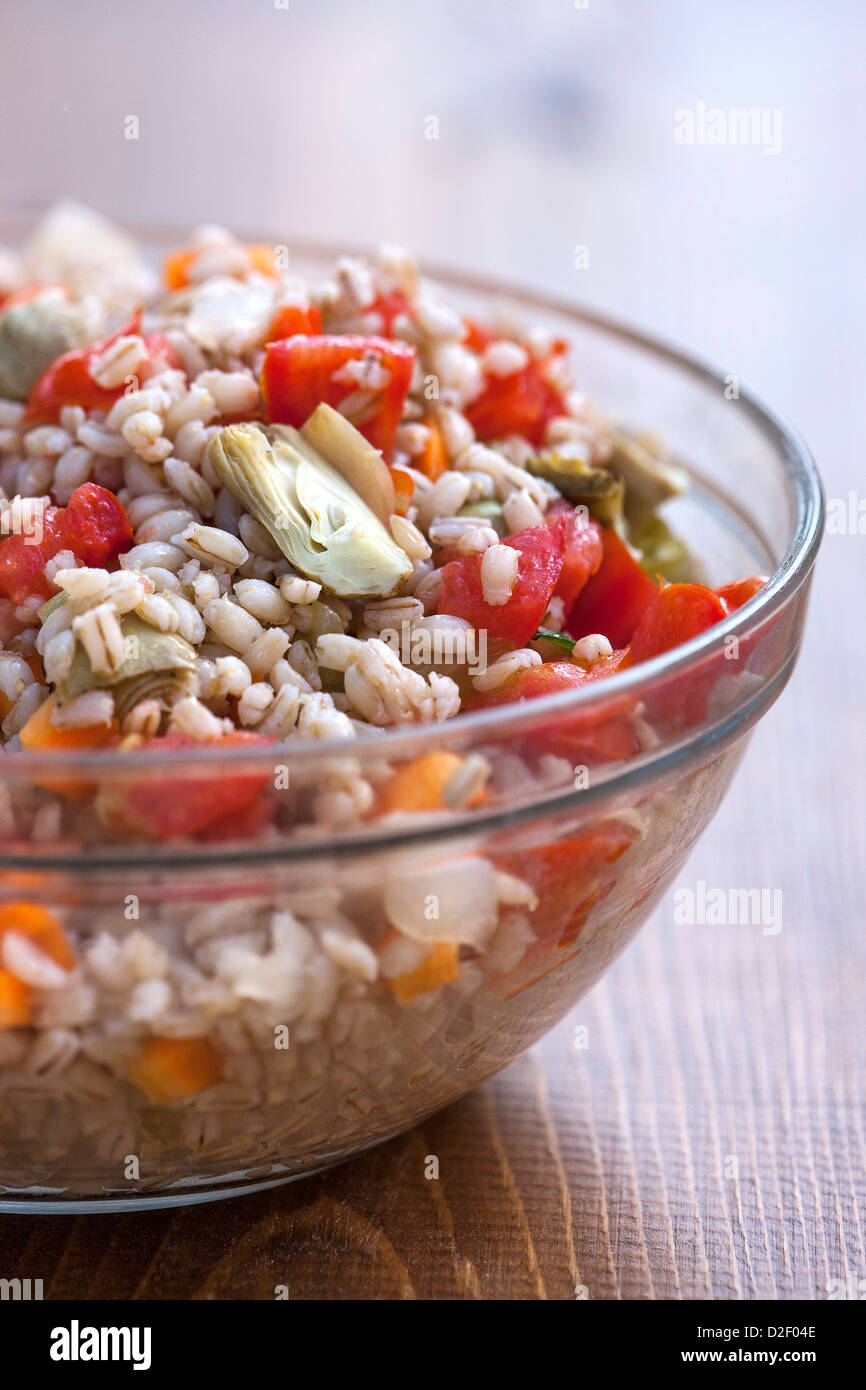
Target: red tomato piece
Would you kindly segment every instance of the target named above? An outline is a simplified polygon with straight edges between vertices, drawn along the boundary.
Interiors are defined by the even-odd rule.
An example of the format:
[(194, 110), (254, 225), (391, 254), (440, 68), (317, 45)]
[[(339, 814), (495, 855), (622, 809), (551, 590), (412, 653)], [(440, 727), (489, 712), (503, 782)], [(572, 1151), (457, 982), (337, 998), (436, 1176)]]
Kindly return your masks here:
[(315, 335), (300, 336), (269, 343), (266, 347), (261, 383), (269, 421), (300, 427), (321, 401), (337, 409), (345, 398), (362, 388), (345, 370), (348, 363), (366, 361), (389, 372), (388, 384), (378, 393), (369, 413), (353, 421), (372, 445), (387, 456), (391, 450), (411, 381), (415, 352), (411, 346), (377, 337)]
[(634, 842), (634, 834), (620, 821), (613, 819), (597, 823), (583, 833), (562, 841), (526, 851), (521, 855), (521, 875), (534, 889), (540, 901), (529, 919), (540, 943), (566, 948), (575, 941), (604, 882), (609, 876), (608, 869)]
[(596, 633), (604, 634), (615, 648), (626, 646), (644, 611), (658, 593), (658, 587), (654, 580), (644, 572), (625, 544), (612, 529), (604, 527), (601, 533), (602, 555), (600, 566), (584, 586), (566, 620), (566, 629), (576, 638)]
[(281, 306), (276, 310), (268, 330), (267, 337), (268, 342), (292, 337), (298, 335), (322, 335), (322, 318), (318, 307), (287, 304)]
[(555, 504), (548, 515), (548, 523), (559, 527), (563, 538), (563, 565), (554, 593), (562, 599), (566, 613), (570, 612), (579, 594), (590, 577), (599, 569), (603, 555), (602, 530), (599, 524), (581, 512), (577, 512), (570, 504), (564, 502)]
[(22, 604), (33, 595), (46, 600), (55, 590), (42, 572), (48, 561), (67, 545), (64, 523), (64, 509), (50, 506), (44, 509), (40, 518), (34, 518), (34, 527), (30, 535), (16, 532), (0, 543), (0, 592), (16, 604)]
[[(77, 405), (87, 409), (109, 409), (126, 391), (125, 385), (110, 389), (100, 386), (91, 374), (92, 364), (103, 351), (122, 336), (136, 335), (140, 332), (141, 314), (137, 309), (117, 330), (106, 339), (82, 349), (76, 349), (57, 358), (34, 383), (28, 401), (26, 415), (27, 420), (56, 420), (63, 405)], [(139, 381), (143, 382), (156, 371), (168, 366), (179, 367), (179, 360), (170, 343), (159, 333), (144, 336), (148, 359), (138, 372)]]
[(635, 663), (647, 660), (686, 642), (723, 619), (728, 614), (724, 603), (712, 590), (701, 584), (675, 583), (664, 586), (645, 610), (633, 634), (631, 644), (631, 661)]
[[(624, 759), (639, 751), (638, 739), (629, 715), (635, 703), (632, 696), (620, 696), (605, 700), (603, 705), (592, 711), (572, 715), (560, 714), (517, 741), (530, 753), (550, 753), (569, 759), (574, 766), (587, 766)], [(547, 663), (526, 669), (495, 690), (475, 693), (464, 701), (464, 710), (471, 711), (511, 703), (517, 703), (578, 688), (606, 679), (628, 662), (628, 650), (623, 648), (588, 669), (568, 661)]]
[(547, 380), (547, 372), (553, 357), (560, 355), (558, 344), (551, 357), (530, 361), (526, 367), (507, 376), (485, 375), (484, 385), (479, 395), (467, 406), (465, 413), (478, 438), (484, 441), (514, 434), (521, 435), (537, 448), (542, 444), (548, 422), (556, 416), (567, 414), (567, 408), (560, 392)]
[(503, 543), (519, 551), (518, 574), (511, 598), (503, 605), (490, 605), (484, 600), (481, 576), (482, 555), (474, 554), (458, 558), (443, 567), (438, 611), (466, 619), (476, 628), (487, 632), (488, 637), (507, 639), (520, 646), (532, 637), (539, 626), (553, 594), (563, 566), (563, 543), (561, 529), (540, 524), (509, 537)]
[(41, 515), (41, 538), (35, 526), (31, 535), (13, 534), (0, 544), (0, 592), (19, 605), (33, 595), (46, 599), (56, 591), (43, 574), (46, 562), (62, 550), (69, 549), (87, 566), (103, 567), (132, 544), (132, 530), (123, 506), (112, 492), (88, 481), (75, 489), (66, 508), (47, 506)]
[(411, 307), (407, 296), (401, 290), (395, 290), (380, 295), (362, 310), (363, 314), (378, 314), (382, 320), (382, 336), (392, 338), (394, 320), (400, 316), (411, 317)]
[(766, 584), (767, 580), (766, 576), (752, 576), (718, 587), (714, 591), (724, 605), (727, 613), (731, 613), (743, 605), (750, 599)]
[[(173, 779), (136, 779), (131, 768), (129, 779), (121, 783), (103, 786), (98, 795), (98, 810), (104, 824), (120, 835), (137, 835), (160, 840), (198, 834), (233, 815), (243, 816), (242, 825), (253, 815), (251, 808), (270, 780), (267, 773), (234, 773), (227, 771), (218, 778), (190, 775)], [(252, 733), (237, 730), (206, 745), (218, 757), (220, 749), (248, 746), (251, 751), (268, 746), (269, 740)], [(202, 747), (184, 735), (169, 734), (161, 737), (145, 740), (129, 753), (131, 762), (139, 748), (150, 751), (189, 750)]]
[(64, 517), (67, 545), (84, 564), (91, 567), (103, 567), (131, 546), (133, 538), (132, 528), (123, 506), (113, 492), (88, 481), (75, 489), (66, 508)]

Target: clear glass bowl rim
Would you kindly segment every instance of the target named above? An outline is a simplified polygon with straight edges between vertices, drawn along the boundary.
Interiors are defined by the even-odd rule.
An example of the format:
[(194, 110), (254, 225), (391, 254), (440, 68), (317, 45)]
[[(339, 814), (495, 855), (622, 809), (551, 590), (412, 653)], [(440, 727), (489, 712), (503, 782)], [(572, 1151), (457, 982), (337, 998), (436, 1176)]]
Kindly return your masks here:
[[(721, 652), (731, 634), (741, 638), (780, 612), (810, 576), (824, 529), (824, 497), (818, 470), (809, 449), (795, 428), (739, 381), (737, 408), (745, 411), (772, 448), (783, 469), (789, 496), (795, 505), (795, 525), (784, 555), (766, 585), (727, 621), (667, 653), (583, 689), (460, 716), (441, 725), (419, 725), (344, 741), (277, 744), (255, 753), (240, 748), (221, 751), (218, 766), (236, 773), (272, 771), (275, 750), (284, 749), (296, 766), (310, 767), (337, 758), (411, 758), (441, 746), (508, 738), (531, 725), (592, 710), (614, 696), (628, 694), (638, 700), (658, 679), (680, 674)], [(568, 318), (652, 356), (720, 393), (725, 389), (725, 373), (655, 337), (557, 295), (424, 260), (422, 274), (469, 293)], [(636, 770), (647, 779), (672, 754), (696, 754), (711, 731), (702, 725), (691, 731), (684, 746), (673, 750), (666, 744), (637, 760), (615, 765), (595, 790), (609, 797), (634, 784)], [(467, 829), (480, 833), (523, 817), (476, 811), (449, 824), (412, 833), (380, 825), (373, 842), (378, 850)], [(135, 776), (200, 776), (213, 771), (214, 753), (204, 748), (182, 753), (141, 752), (135, 758)], [(63, 775), (96, 780), (130, 773), (130, 759), (125, 754), (97, 752), (63, 754)], [(58, 771), (57, 755), (15, 751), (0, 758), (0, 776), (28, 782)], [(287, 859), (333, 852), (337, 845), (305, 841), (297, 846), (280, 842), (256, 849), (244, 845), (237, 853), (239, 858)], [(288, 242), (290, 253), (321, 259), (346, 254), (370, 255), (370, 248), (292, 237)], [(183, 244), (176, 229), (139, 228), (143, 243)], [(146, 858), (193, 863), (212, 854), (193, 851), (154, 856), (152, 846)], [(26, 856), (28, 864), (69, 865), (65, 856)], [(345, 839), (345, 850), (372, 844), (369, 835)], [(126, 862), (138, 857), (131, 845), (123, 850)], [(544, 800), (534, 803), (532, 814), (544, 815)], [(586, 802), (596, 799), (588, 788), (577, 794)], [(6, 863), (24, 862), (16, 855), (3, 857)]]

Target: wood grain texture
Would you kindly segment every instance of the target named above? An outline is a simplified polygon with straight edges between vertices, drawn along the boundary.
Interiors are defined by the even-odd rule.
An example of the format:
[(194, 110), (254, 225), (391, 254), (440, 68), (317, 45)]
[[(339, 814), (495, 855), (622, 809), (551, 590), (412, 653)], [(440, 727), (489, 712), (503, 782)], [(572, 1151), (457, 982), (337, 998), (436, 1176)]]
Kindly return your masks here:
[[(678, 0), (574, 6), (381, 0), (374, 12), (343, 0), (250, 10), (241, 34), (232, 6), (193, 0), (182, 11), (156, 0), (141, 15), (86, 0), (66, 8), (35, 0), (10, 17), (0, 55), (0, 98), (17, 133), (3, 170), (15, 198), (45, 200), (71, 184), (82, 198), (130, 220), (237, 216), (282, 231), (403, 241), (430, 256), (544, 285), (653, 330), (740, 375), (800, 426), (820, 461), (830, 498), (863, 493), (861, 413), (866, 387), (861, 229), (866, 185), (850, 171), (865, 100), (857, 34), (860, 0), (761, 6), (730, 0), (723, 11)], [(866, 986), (866, 752), (864, 738), (866, 537), (829, 535), (821, 555), (804, 653), (792, 685), (761, 726), (723, 807), (680, 875), (680, 883), (781, 889), (783, 930), (676, 926), (669, 899), (595, 991), (537, 1048), (488, 1085), (415, 1130), (334, 1171), (216, 1208), (83, 1218), (0, 1218), (3, 1270), (42, 1279), (52, 1298), (269, 1299), (283, 1283), (293, 1298), (572, 1299), (582, 1286), (592, 1299), (824, 1299), (829, 1279), (866, 1278), (866, 1047), (862, 1008)], [(770, 159), (757, 149), (681, 149), (672, 140), (673, 111), (699, 101), (784, 109), (784, 151)], [(244, 51), (256, 76), (256, 102), (232, 109), (226, 63)], [(308, 112), (320, 109), (320, 71), (338, 64), (341, 105), (313, 130)], [(42, 100), (30, 101), (29, 57), (37, 42)], [(142, 140), (124, 142), (121, 123), (129, 109), (141, 116)], [(147, 72), (157, 62), (161, 80), (129, 89), (129, 71)], [(165, 103), (165, 89), (187, 90), (191, 79), (195, 104)], [(423, 140), (426, 113), (439, 114), (441, 139)], [(589, 246), (589, 269), (574, 271), (575, 244)], [(425, 1155), (439, 1157), (440, 1180), (424, 1179)], [(589, 1049), (574, 1048), (574, 1025), (589, 1028)], [(370, 43), (372, 23), (385, 26), (388, 42)]]

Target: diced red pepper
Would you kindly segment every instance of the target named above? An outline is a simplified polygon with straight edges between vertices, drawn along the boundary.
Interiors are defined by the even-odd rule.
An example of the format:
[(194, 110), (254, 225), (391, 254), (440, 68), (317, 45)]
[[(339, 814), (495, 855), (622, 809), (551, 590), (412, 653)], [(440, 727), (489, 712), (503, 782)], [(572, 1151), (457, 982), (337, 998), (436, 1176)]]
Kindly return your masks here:
[(472, 351), (480, 355), (488, 345), (495, 340), (496, 335), (485, 325), (469, 317), (464, 317), (465, 330), (463, 344)]
[(292, 337), (298, 335), (322, 335), (322, 316), (317, 306), (305, 306), (289, 304), (279, 306), (272, 319), (267, 335), (268, 342)]
[(62, 550), (71, 550), (86, 566), (103, 567), (132, 544), (132, 529), (122, 504), (112, 492), (88, 481), (75, 489), (66, 508), (49, 506), (44, 509), (41, 518), (41, 538), (36, 542), (37, 533), (35, 526), (31, 537), (18, 532), (0, 543), (0, 592), (16, 604), (23, 604), (31, 595), (47, 599), (55, 590), (43, 573), (46, 563)]
[(322, 401), (338, 409), (343, 400), (362, 388), (343, 370), (349, 363), (367, 360), (389, 373), (388, 384), (377, 393), (370, 411), (352, 421), (372, 445), (389, 456), (411, 382), (415, 353), (411, 346), (377, 337), (316, 335), (295, 337), (269, 343), (266, 348), (261, 383), (270, 422), (300, 426)]
[(718, 587), (714, 591), (726, 608), (728, 614), (742, 606), (758, 592), (767, 582), (767, 578), (763, 576), (752, 576)]
[(482, 555), (473, 554), (453, 560), (441, 570), (442, 580), (438, 611), (463, 618), (492, 638), (508, 639), (520, 647), (534, 635), (549, 605), (563, 566), (563, 535), (559, 528), (540, 524), (509, 537), (502, 543), (520, 551), (517, 579), (510, 599), (504, 605), (490, 605), (484, 599), (481, 575)]
[(576, 638), (596, 633), (606, 635), (613, 647), (623, 647), (628, 643), (644, 611), (659, 592), (657, 584), (641, 567), (613, 529), (604, 527), (601, 534), (602, 557), (600, 566), (584, 586), (566, 620), (567, 631)]
[[(188, 751), (203, 746), (185, 736), (171, 733), (161, 737), (143, 740), (130, 750), (130, 777), (122, 783), (105, 785), (98, 794), (97, 807), (103, 823), (120, 836), (136, 835), (159, 840), (196, 835), (218, 824), (224, 825), (230, 815), (239, 816), (242, 827), (252, 823), (253, 807), (270, 779), (267, 773), (222, 773), (219, 778), (190, 776), (160, 779), (135, 778), (133, 765), (137, 749), (152, 751)], [(268, 746), (269, 740), (253, 733), (235, 730), (206, 745), (218, 759), (221, 749), (247, 745), (251, 751)]]
[(541, 447), (548, 422), (556, 416), (567, 414), (567, 407), (559, 390), (550, 383), (547, 376), (552, 359), (560, 355), (564, 345), (557, 343), (550, 358), (531, 360), (527, 366), (507, 376), (497, 376), (486, 372), (484, 385), (480, 393), (465, 409), (465, 414), (481, 441), (499, 438), (512, 434), (523, 435), (534, 447)]
[(703, 584), (676, 583), (666, 585), (659, 591), (644, 612), (633, 634), (631, 644), (631, 660), (633, 664), (647, 660), (686, 642), (720, 621), (728, 614), (721, 598)]
[[(26, 411), (27, 421), (42, 421), (57, 420), (62, 406), (77, 405), (87, 409), (102, 409), (107, 411), (124, 393), (127, 387), (105, 388), (97, 383), (91, 373), (93, 363), (104, 350), (121, 337), (140, 333), (141, 311), (135, 311), (117, 330), (106, 339), (82, 349), (76, 349), (57, 358), (37, 380), (31, 390)], [(156, 371), (166, 367), (178, 367), (180, 363), (172, 346), (161, 334), (155, 333), (144, 336), (148, 358), (135, 374), (142, 383)]]

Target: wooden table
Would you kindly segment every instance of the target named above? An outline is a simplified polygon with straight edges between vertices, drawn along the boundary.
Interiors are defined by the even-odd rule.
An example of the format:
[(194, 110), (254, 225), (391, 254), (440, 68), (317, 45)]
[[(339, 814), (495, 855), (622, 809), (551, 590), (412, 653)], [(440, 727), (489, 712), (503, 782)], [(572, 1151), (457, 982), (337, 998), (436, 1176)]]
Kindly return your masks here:
[[(36, 0), (11, 23), (0, 59), (0, 94), (28, 107), (4, 171), (18, 197), (45, 197), (74, 182), (82, 197), (132, 218), (236, 217), (302, 232), (401, 239), (432, 256), (543, 284), (650, 327), (739, 373), (799, 423), (819, 458), (831, 498), (863, 487), (863, 185), (851, 165), (863, 103), (853, 0), (819, 10), (807, 0), (757, 12), (749, 0), (731, 0), (720, 23), (713, 7), (680, 4), (511, 7), (489, 0), (466, 6), (376, 5), (389, 44), (367, 44), (370, 10), (338, 1), (250, 11), (241, 37), (230, 8), (198, 0), (171, 16), (171, 45), (151, 5), (145, 21), (84, 1), (71, 16)], [(677, 927), (670, 900), (572, 1017), (499, 1078), (415, 1131), (322, 1176), (214, 1208), (90, 1218), (2, 1218), (4, 1266), (44, 1280), (51, 1297), (270, 1298), (284, 1284), (292, 1297), (505, 1298), (821, 1298), (866, 1277), (866, 1203), (864, 865), (865, 537), (828, 536), (820, 563), (805, 651), (793, 684), (761, 726), (725, 804), (682, 873), (681, 882), (782, 888), (784, 929)], [(784, 109), (785, 150), (686, 148), (672, 141), (673, 112), (698, 100)], [(237, 117), (225, 61), (244, 39), (258, 98)], [(337, 64), (342, 104), (304, 140), (323, 65)], [(36, 111), (20, 90), (34, 29), (37, 24), (46, 102)], [(103, 61), (136, 41), (136, 72), (147, 72), (147, 44), (159, 50), (161, 82), (129, 85), (129, 65)], [(196, 99), (186, 112), (162, 93), (192, 80)], [(141, 116), (140, 143), (121, 140), (124, 113)], [(426, 114), (439, 114), (440, 141), (424, 142)], [(574, 271), (574, 245), (589, 245), (589, 270)], [(424, 1178), (425, 1155), (439, 1156), (440, 1180)], [(91, 13), (102, 41), (89, 47), (83, 15)], [(574, 1048), (575, 1024), (589, 1026), (589, 1049)], [(298, 52), (291, 85), (280, 75)], [(99, 109), (80, 93), (99, 91)]]

